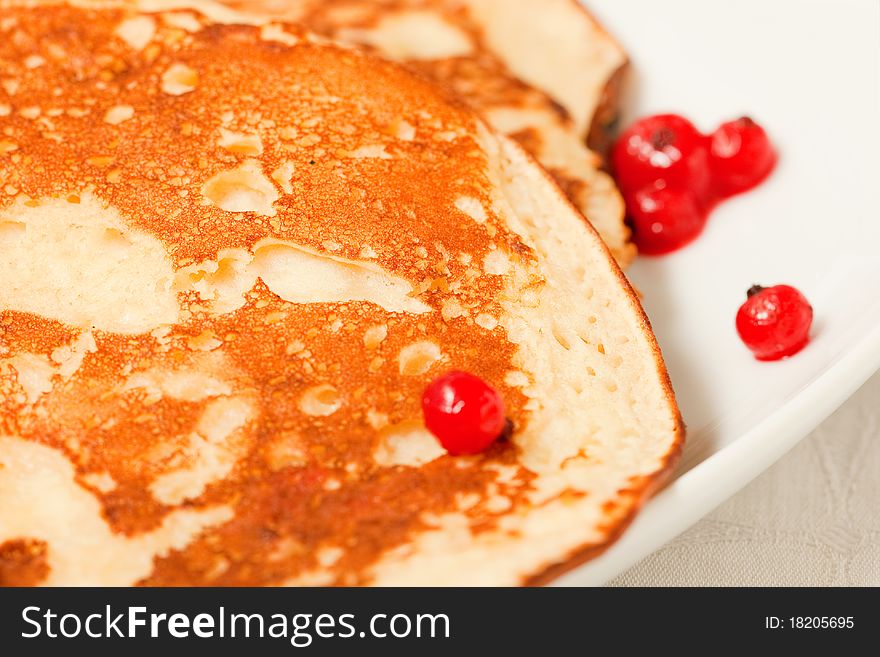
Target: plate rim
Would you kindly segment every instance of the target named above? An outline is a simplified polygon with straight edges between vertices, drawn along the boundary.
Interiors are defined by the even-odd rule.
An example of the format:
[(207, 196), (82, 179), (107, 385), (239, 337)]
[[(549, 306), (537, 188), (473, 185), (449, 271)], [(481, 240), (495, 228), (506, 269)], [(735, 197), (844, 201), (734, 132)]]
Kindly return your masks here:
[(554, 584), (558, 586), (599, 586), (622, 573), (691, 527), (765, 471), (806, 436), (856, 392), (872, 375), (880, 370), (880, 322), (867, 331), (860, 341), (786, 402), (750, 429), (691, 469), (681, 474), (648, 501), (621, 538), (598, 557), (560, 577)]

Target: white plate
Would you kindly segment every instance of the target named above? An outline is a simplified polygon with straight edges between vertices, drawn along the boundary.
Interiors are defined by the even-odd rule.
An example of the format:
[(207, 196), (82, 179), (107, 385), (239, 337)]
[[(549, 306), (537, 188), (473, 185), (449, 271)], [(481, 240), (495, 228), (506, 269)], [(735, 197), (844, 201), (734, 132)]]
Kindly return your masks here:
[[(559, 580), (564, 585), (595, 585), (607, 581), (676, 536), (763, 471), (853, 393), (880, 365), (880, 4), (875, 0), (666, 0), (591, 0), (587, 4), (631, 54), (633, 64), (632, 97), (625, 102), (629, 117), (664, 111), (682, 112), (706, 131), (725, 120), (748, 113), (766, 127), (781, 151), (780, 166), (765, 185), (716, 209), (703, 236), (695, 244), (669, 257), (640, 259), (628, 273), (644, 295), (644, 305), (663, 351), (688, 429), (688, 442), (675, 480), (646, 507), (621, 540), (600, 557)], [(795, 285), (805, 293), (815, 309), (814, 339), (805, 351), (784, 362), (758, 363), (737, 339), (734, 315), (751, 283)]]

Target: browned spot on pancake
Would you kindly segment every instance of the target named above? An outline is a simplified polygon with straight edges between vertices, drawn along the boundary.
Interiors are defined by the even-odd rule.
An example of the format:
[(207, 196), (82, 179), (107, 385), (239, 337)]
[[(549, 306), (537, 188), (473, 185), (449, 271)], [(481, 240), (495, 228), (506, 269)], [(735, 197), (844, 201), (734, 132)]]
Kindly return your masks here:
[(48, 353), (58, 347), (69, 343), (80, 332), (56, 321), (48, 320), (31, 314), (5, 310), (0, 312), (0, 358), (4, 357), (3, 348), (12, 353), (23, 351), (38, 353)]
[(0, 546), (0, 586), (32, 586), (37, 585), (46, 578), (50, 571), (50, 567), (47, 560), (47, 544), (43, 541), (30, 538), (24, 538), (5, 541)]
[(607, 82), (602, 91), (602, 95), (591, 125), (587, 140), (588, 146), (603, 157), (607, 155), (621, 127), (618, 123), (620, 119), (620, 98), (623, 92), (623, 86), (629, 67), (628, 63), (617, 69)]
[[(425, 511), (439, 512), (450, 509), (449, 493), (482, 495), (487, 485), (495, 478), (493, 473), (482, 468), (483, 461), (515, 464), (513, 449), (508, 445), (499, 445), (465, 469), (459, 466), (454, 458), (446, 457), (420, 468), (403, 468), (379, 470), (334, 490), (327, 490), (327, 482), (335, 478), (347, 479), (345, 471), (315, 465), (268, 474), (256, 469), (238, 504), (253, 511), (207, 534), (183, 550), (158, 560), (154, 574), (143, 584), (169, 586), (185, 584), (229, 586), (270, 584), (306, 573), (317, 566), (316, 555), (322, 546), (343, 547), (344, 552), (335, 566), (336, 576), (332, 583), (347, 585), (367, 583), (360, 573), (390, 546), (405, 542), (414, 530), (427, 528), (422, 518)], [(470, 514), (473, 531), (484, 531), (496, 527), (496, 518), (484, 509), (474, 509)], [(204, 564), (225, 564), (222, 573)], [(296, 550), (285, 550), (293, 544)]]
[(550, 168), (548, 171), (553, 177), (556, 182), (563, 191), (569, 198), (578, 199), (585, 193), (587, 186), (583, 180), (566, 175), (562, 170)]
[(527, 150), (531, 152), (539, 152), (542, 147), (542, 135), (534, 128), (527, 128), (510, 134), (510, 136), (518, 142)]

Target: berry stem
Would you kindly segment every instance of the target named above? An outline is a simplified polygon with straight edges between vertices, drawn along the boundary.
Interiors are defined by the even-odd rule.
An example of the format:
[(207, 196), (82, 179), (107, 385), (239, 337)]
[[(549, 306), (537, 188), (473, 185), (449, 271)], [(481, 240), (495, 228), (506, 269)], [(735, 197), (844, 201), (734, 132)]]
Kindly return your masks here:
[(759, 285), (755, 284), (748, 289), (747, 294), (747, 298), (750, 298), (764, 290), (764, 286)]

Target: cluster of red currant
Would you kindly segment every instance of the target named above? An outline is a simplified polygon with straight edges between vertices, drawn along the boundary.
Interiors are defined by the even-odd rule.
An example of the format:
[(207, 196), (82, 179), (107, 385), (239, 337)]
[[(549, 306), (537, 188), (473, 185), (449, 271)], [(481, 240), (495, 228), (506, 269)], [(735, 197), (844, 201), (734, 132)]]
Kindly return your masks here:
[(678, 115), (666, 114), (642, 118), (623, 133), (612, 150), (612, 164), (617, 181), (624, 195), (635, 242), (641, 253), (649, 255), (668, 253), (689, 243), (701, 233), (711, 210), (722, 200), (755, 187), (769, 175), (777, 162), (777, 154), (763, 128), (747, 117), (725, 123), (710, 135), (701, 134), (690, 121)]

